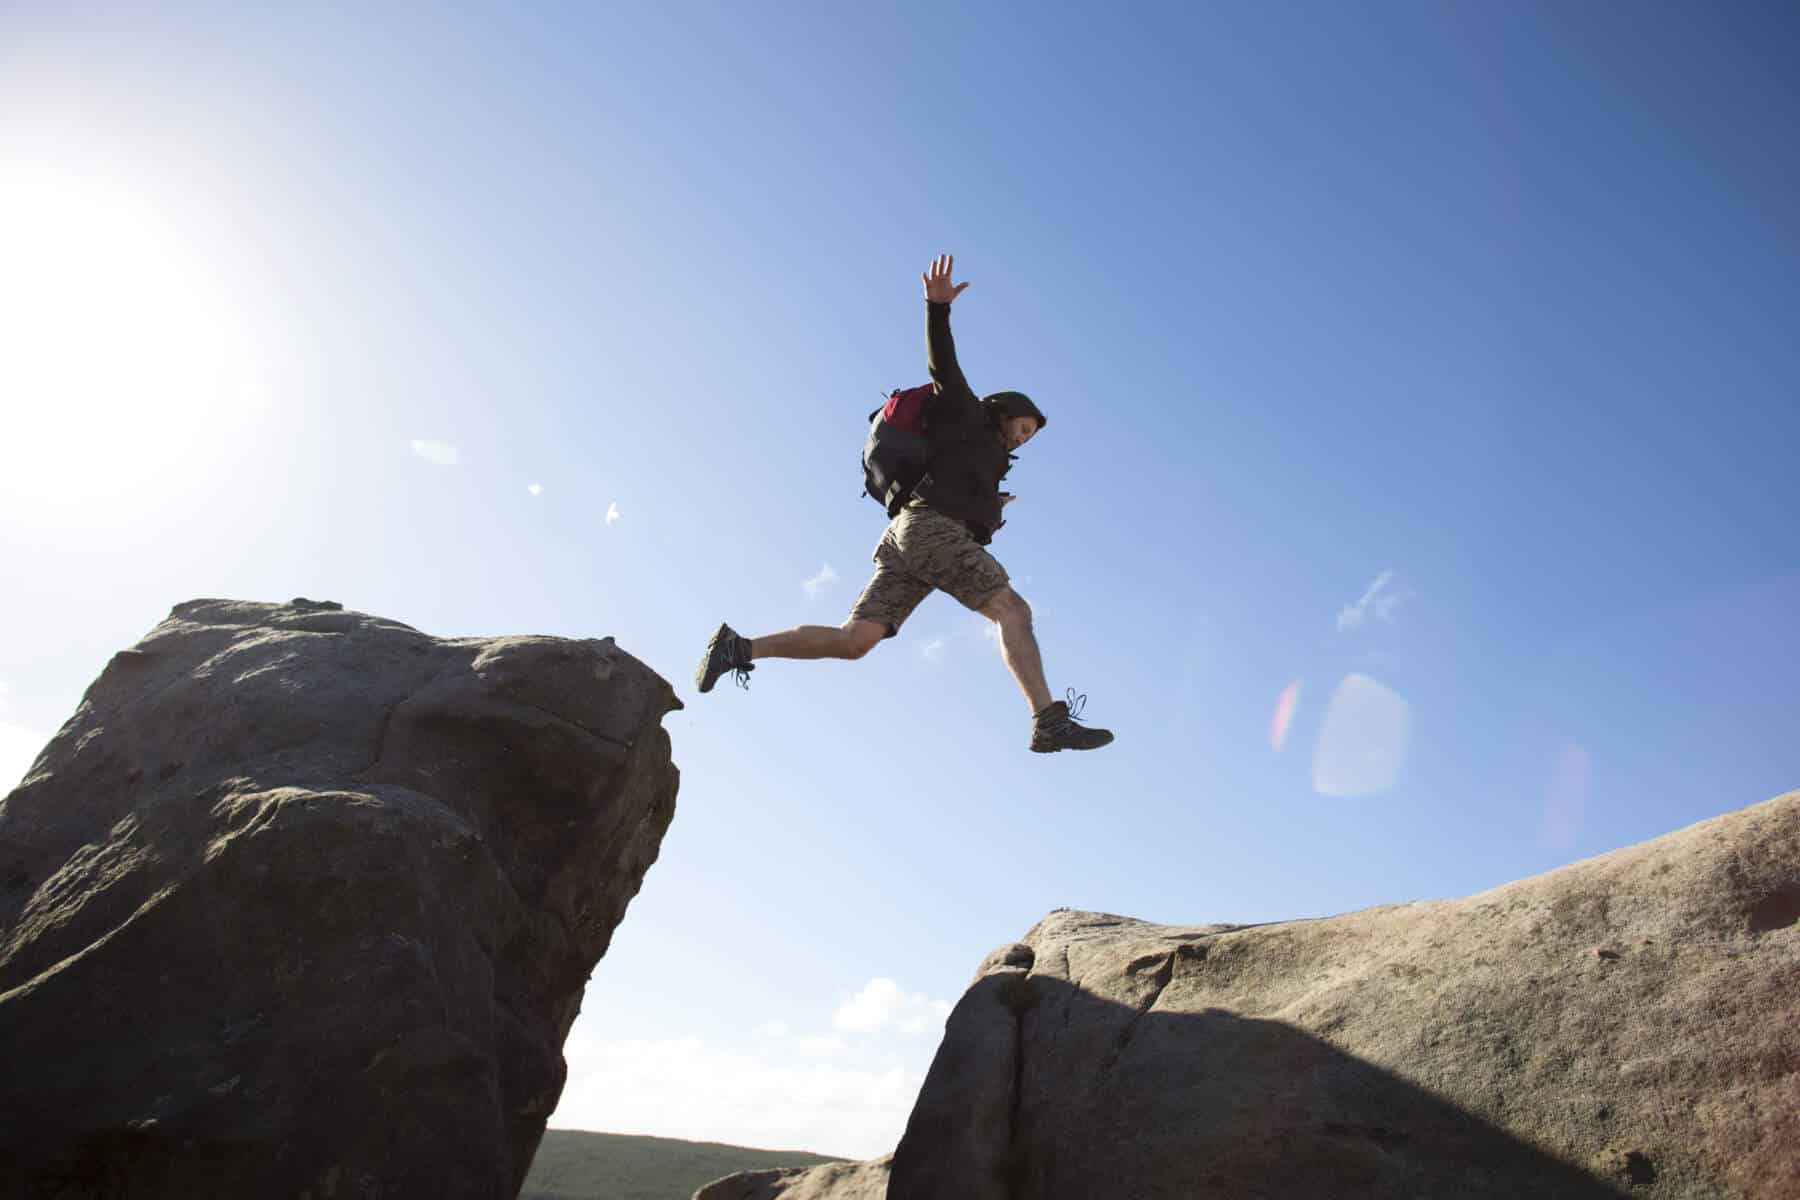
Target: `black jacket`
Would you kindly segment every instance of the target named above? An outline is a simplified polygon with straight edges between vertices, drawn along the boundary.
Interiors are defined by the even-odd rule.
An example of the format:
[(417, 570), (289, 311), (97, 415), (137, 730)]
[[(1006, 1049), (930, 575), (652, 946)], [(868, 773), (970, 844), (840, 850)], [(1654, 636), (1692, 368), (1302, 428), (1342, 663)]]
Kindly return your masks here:
[(1014, 456), (1007, 451), (997, 413), (991, 406), (983, 405), (969, 386), (957, 363), (949, 323), (949, 303), (927, 303), (927, 361), (936, 393), (925, 407), (925, 428), (931, 451), (929, 471), (914, 491), (919, 501), (964, 523), (979, 543), (986, 545), (1003, 522), (999, 488)]

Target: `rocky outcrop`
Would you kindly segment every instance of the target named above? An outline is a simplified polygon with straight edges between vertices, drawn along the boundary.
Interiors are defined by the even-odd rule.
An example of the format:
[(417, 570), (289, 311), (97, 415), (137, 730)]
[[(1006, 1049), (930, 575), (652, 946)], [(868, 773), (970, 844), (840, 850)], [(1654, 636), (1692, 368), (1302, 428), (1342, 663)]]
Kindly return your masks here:
[(1393, 905), (1326, 919), (1247, 927), (1169, 927), (1095, 913), (1055, 912), (989, 963), (954, 1013), (892, 1165), (891, 1197), (1380, 1197), (1774, 1197), (1800, 1194), (1800, 792), (1660, 838), (1465, 899)]
[(890, 1169), (892, 1200), (1127, 1200), (1155, 1196), (1206, 1198), (1644, 1197), (1651, 1200), (1800, 1197), (1800, 792), (1467, 899), (1390, 905), (1327, 919), (1249, 926), (1167, 926), (1098, 913), (1059, 911), (987, 959), (953, 1013)]
[(116, 655), (19, 787), (0, 801), (0, 1035), (9, 1059), (0, 1077), (0, 1194), (74, 1196), (514, 1197), (565, 1079), (561, 1049), (589, 976), (658, 851), (673, 812), (677, 778), (661, 717), (679, 705), (667, 683), (611, 643), (531, 637), (445, 640), (327, 603), (184, 603), (138, 645)]
[(695, 1193), (691, 1200), (885, 1200), (892, 1155), (865, 1162), (828, 1163), (810, 1167), (740, 1172), (710, 1183)]

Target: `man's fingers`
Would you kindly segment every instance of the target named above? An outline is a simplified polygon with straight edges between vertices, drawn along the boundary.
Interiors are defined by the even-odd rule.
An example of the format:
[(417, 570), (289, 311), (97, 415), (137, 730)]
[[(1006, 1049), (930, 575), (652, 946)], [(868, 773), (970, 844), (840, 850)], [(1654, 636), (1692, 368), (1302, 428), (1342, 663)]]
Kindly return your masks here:
[(954, 260), (952, 255), (939, 255), (934, 259), (928, 272), (922, 275), (922, 280), (928, 291), (941, 291), (946, 288), (950, 288), (947, 299), (955, 299), (969, 284), (952, 285), (953, 265)]

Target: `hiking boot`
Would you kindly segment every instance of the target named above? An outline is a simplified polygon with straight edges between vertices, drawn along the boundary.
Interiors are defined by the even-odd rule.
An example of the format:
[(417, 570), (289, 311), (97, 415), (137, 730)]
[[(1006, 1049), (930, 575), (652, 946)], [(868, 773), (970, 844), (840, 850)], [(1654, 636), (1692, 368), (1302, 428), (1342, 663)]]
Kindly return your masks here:
[(751, 659), (751, 640), (739, 635), (723, 622), (712, 638), (696, 672), (696, 683), (701, 694), (709, 692), (721, 676), (728, 671), (733, 673), (739, 686), (747, 690), (749, 673), (754, 669)]
[(1066, 749), (1087, 750), (1105, 746), (1114, 740), (1114, 735), (1108, 730), (1083, 726), (1077, 719), (1085, 706), (1086, 694), (1078, 696), (1070, 689), (1067, 693), (1067, 700), (1054, 702), (1036, 714), (1030, 745), (1032, 752), (1049, 753)]

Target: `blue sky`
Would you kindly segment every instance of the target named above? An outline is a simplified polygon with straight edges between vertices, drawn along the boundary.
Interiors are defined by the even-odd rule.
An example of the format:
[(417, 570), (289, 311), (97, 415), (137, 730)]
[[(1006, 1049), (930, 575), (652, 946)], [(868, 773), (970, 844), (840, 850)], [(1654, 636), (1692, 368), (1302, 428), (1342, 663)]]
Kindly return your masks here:
[[(982, 956), (1061, 904), (1171, 922), (1270, 921), (1478, 891), (1768, 798), (1800, 783), (1800, 484), (1791, 449), (1800, 439), (1800, 154), (1799, 22), (1788, 5), (1393, 5), (1023, 6), (636, 5), (473, 9), (9, 6), (0, 20), (0, 317), (19, 340), (0, 363), (0, 767), (16, 777), (110, 655), (191, 596), (331, 599), (442, 635), (608, 635), (673, 681), (690, 706), (667, 720), (683, 778), (674, 828), (594, 981), (569, 1046), (571, 1079), (553, 1124), (868, 1155), (893, 1145), (949, 1004)], [(844, 619), (883, 523), (850, 467), (878, 392), (924, 380), (920, 271), (945, 251), (971, 286), (953, 309), (961, 361), (977, 390), (1027, 390), (1052, 418), (1008, 480), (1020, 497), (993, 548), (1035, 610), (1052, 689), (1076, 688), (1119, 742), (1090, 756), (1027, 754), (1028, 715), (981, 620), (939, 596), (861, 663), (765, 664), (746, 693), (692, 694), (693, 660), (721, 618), (750, 634)]]

